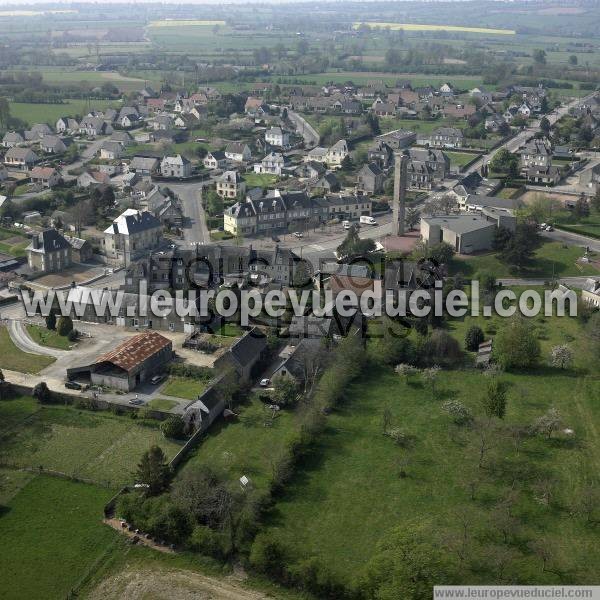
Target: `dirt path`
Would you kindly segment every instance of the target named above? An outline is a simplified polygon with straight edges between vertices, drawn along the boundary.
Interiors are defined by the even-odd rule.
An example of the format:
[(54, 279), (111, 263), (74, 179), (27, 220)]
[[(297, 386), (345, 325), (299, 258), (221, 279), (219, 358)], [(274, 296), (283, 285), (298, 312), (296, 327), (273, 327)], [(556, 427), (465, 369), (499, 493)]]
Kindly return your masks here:
[[(103, 519), (103, 522), (127, 537), (131, 539), (137, 535), (127, 529), (122, 527), (120, 519), (112, 518), (110, 519)], [(139, 534), (139, 541), (138, 543), (162, 552), (169, 553), (175, 552), (167, 546), (164, 546), (146, 538)]]
[(94, 590), (87, 596), (89, 600), (120, 600), (124, 598), (128, 600), (275, 600), (259, 592), (244, 589), (234, 584), (215, 578), (202, 575), (194, 572), (176, 569), (170, 570), (163, 569), (141, 570), (126, 569), (117, 575), (106, 579)]

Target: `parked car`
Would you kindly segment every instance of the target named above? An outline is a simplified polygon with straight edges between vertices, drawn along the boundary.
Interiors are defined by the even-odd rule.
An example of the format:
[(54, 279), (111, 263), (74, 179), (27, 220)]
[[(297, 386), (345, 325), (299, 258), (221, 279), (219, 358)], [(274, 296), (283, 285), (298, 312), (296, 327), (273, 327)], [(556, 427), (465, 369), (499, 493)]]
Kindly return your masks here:
[(299, 238), (303, 238), (303, 234), (300, 232), (294, 232), (293, 234), (296, 238), (301, 239)]
[(164, 374), (158, 374), (160, 375), (156, 375), (151, 378), (150, 382), (152, 385), (156, 385), (162, 381), (163, 381), (165, 377)]
[(342, 222), (342, 225), (345, 230), (349, 230), (351, 226), (350, 222), (346, 220)]
[(131, 405), (143, 405), (144, 403), (144, 401), (140, 399), (136, 398), (137, 399), (132, 399), (127, 402)]
[(82, 390), (83, 386), (80, 384), (74, 381), (69, 381), (65, 382), (65, 388), (75, 390)]
[(260, 387), (268, 387), (270, 384), (270, 379), (266, 378), (262, 378), (264, 379), (261, 379), (260, 384), (259, 382)]
[(546, 226), (545, 231), (550, 232), (554, 231), (554, 229), (551, 225), (547, 225), (549, 226)]

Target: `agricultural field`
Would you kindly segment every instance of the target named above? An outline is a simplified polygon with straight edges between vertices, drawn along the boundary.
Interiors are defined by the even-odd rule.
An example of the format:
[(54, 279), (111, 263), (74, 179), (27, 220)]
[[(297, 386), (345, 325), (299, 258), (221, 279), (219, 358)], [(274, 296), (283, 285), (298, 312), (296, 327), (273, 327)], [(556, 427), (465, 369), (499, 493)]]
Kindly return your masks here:
[[(446, 540), (457, 539), (462, 510), (468, 506), (470, 543), (481, 553), (493, 553), (499, 533), (493, 531), (498, 503), (502, 503), (513, 479), (519, 490), (514, 510), (520, 544), (529, 539), (546, 539), (555, 559), (571, 570), (571, 581), (596, 581), (593, 570), (600, 557), (593, 528), (572, 512), (576, 494), (597, 469), (600, 459), (596, 451), (600, 438), (593, 423), (599, 416), (595, 395), (600, 391), (599, 382), (575, 371), (564, 374), (543, 367), (537, 372), (501, 375), (509, 386), (509, 403), (502, 429), (529, 423), (553, 405), (560, 411), (565, 426), (574, 429), (576, 440), (529, 438), (523, 442), (522, 457), (510, 452), (508, 440), (495, 439), (489, 460), (498, 468), (506, 461), (507, 476), (490, 477), (477, 466), (477, 434), (454, 426), (441, 408), (443, 400), (459, 400), (475, 414), (480, 414), (479, 400), (486, 376), (473, 370), (442, 372), (434, 393), (416, 377), (405, 382), (390, 370), (375, 368), (349, 389), (343, 404), (329, 416), (327, 431), (270, 515), (270, 533), (297, 559), (313, 556), (342, 581), (357, 581), (366, 560), (391, 528), (426, 522)], [(559, 582), (555, 575), (541, 572), (537, 556), (525, 550), (516, 564), (514, 577), (521, 582)], [(529, 482), (545, 476), (555, 481), (553, 506), (549, 508), (536, 500), (535, 485)], [(578, 323), (573, 320), (563, 338), (554, 331), (554, 321), (540, 324), (539, 336), (566, 342), (581, 334)], [(382, 414), (389, 410), (393, 427), (399, 427), (409, 441), (402, 448), (382, 433)], [(481, 564), (481, 571), (468, 577), (472, 583), (489, 581), (495, 575), (492, 563)], [(469, 481), (479, 481), (474, 501), (470, 497)], [(522, 471), (529, 478), (526, 484), (517, 474)], [(461, 343), (464, 330), (457, 332)]]
[(509, 29), (496, 29), (446, 25), (423, 24), (409, 23), (375, 22), (367, 22), (355, 23), (353, 28), (357, 29), (362, 26), (366, 26), (372, 29), (385, 29), (394, 30), (417, 31), (441, 31), (467, 33), (489, 34), (500, 35), (515, 35), (517, 31)]
[(27, 353), (17, 348), (11, 339), (6, 327), (0, 327), (0, 368), (26, 373), (38, 373), (56, 360), (50, 356)]
[(15, 230), (0, 228), (0, 252), (16, 256), (25, 256), (26, 254), (25, 249), (29, 243), (29, 238)]
[(128, 417), (119, 417), (106, 412), (94, 412), (56, 405), (32, 406), (27, 398), (0, 400), (0, 422), (4, 422), (5, 413), (11, 424), (0, 432), (0, 463), (15, 468), (41, 468), (92, 481), (113, 490), (131, 481), (134, 471), (141, 455), (154, 444), (159, 445), (170, 459), (179, 449), (181, 444), (164, 438), (158, 428), (158, 422), (146, 423), (137, 423)]
[(2, 582), (2, 596), (6, 599), (36, 598), (63, 599), (93, 567), (95, 562), (108, 552), (114, 544), (117, 534), (101, 523), (102, 509), (113, 493), (100, 487), (39, 475), (30, 480), (25, 475), (18, 483), (16, 476), (10, 480), (23, 486), (7, 502), (0, 517), (0, 532), (3, 542), (0, 552), (0, 578)]
[(10, 102), (10, 108), (11, 116), (18, 118), (30, 125), (37, 123), (47, 123), (53, 127), (58, 119), (63, 116), (70, 117), (83, 116), (91, 110), (102, 110), (112, 106), (116, 103), (105, 100), (90, 100), (70, 99), (61, 104), (44, 104), (22, 103)]

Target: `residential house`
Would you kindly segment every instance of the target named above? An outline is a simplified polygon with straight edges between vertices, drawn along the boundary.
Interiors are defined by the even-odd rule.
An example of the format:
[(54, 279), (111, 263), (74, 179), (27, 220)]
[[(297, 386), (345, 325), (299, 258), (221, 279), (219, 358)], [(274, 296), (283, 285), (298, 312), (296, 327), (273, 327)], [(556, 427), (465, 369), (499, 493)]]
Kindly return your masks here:
[(62, 139), (56, 136), (52, 135), (45, 135), (40, 141), (39, 145), (41, 150), (46, 153), (53, 154), (61, 154), (67, 150), (67, 146)]
[(49, 125), (45, 123), (39, 123), (33, 125), (29, 131), (25, 131), (25, 139), (29, 141), (36, 141), (40, 139), (46, 135), (51, 135), (53, 132)]
[(211, 169), (221, 169), (225, 167), (227, 163), (225, 152), (220, 150), (215, 150), (217, 151), (208, 152), (203, 160), (203, 164), (206, 168)]
[(281, 129), (281, 127), (272, 127), (265, 132), (265, 142), (270, 145), (276, 147), (285, 149), (289, 147), (290, 143), (289, 140), (289, 133)]
[(26, 249), (28, 260), (28, 265), (32, 271), (45, 273), (62, 271), (72, 265), (72, 248), (68, 241), (55, 229), (47, 229), (33, 236), (30, 243)]
[(127, 265), (134, 259), (155, 248), (161, 243), (162, 225), (159, 220), (147, 211), (140, 211), (133, 209), (126, 209), (104, 232), (103, 246), (106, 257), (118, 263)]
[(42, 187), (49, 188), (55, 187), (60, 181), (61, 177), (57, 170), (51, 167), (45, 167), (35, 166), (30, 173), (30, 178), (32, 183), (41, 185)]
[(225, 157), (231, 161), (240, 163), (244, 162), (248, 162), (252, 157), (251, 151), (249, 147), (246, 143), (242, 142), (231, 142), (226, 146), (225, 151)]
[(113, 127), (103, 119), (98, 117), (86, 117), (82, 119), (79, 128), (79, 133), (92, 137), (96, 137), (94, 136), (113, 134)]
[(320, 193), (331, 193), (338, 192), (341, 187), (338, 179), (334, 173), (326, 173), (313, 185), (313, 191), (317, 191)]
[(319, 178), (325, 174), (326, 169), (323, 163), (318, 162), (314, 161), (309, 161), (311, 162), (303, 163), (295, 169), (294, 173), (297, 177), (304, 178), (314, 179)]
[(122, 156), (123, 152), (123, 146), (118, 142), (107, 140), (102, 143), (99, 151), (99, 155), (101, 160), (114, 160), (118, 159)]
[(108, 174), (97, 171), (85, 171), (77, 177), (77, 186), (84, 189), (95, 186), (110, 185), (110, 177)]
[(163, 177), (184, 178), (190, 177), (192, 173), (192, 165), (190, 161), (183, 156), (178, 154), (178, 155), (170, 157), (166, 155), (161, 162), (160, 170)]
[(64, 237), (71, 246), (72, 250), (72, 261), (75, 263), (88, 263), (93, 257), (93, 249), (89, 241), (76, 237), (65, 235)]
[(349, 153), (347, 141), (343, 139), (338, 141), (332, 146), (328, 150), (326, 157), (327, 164), (331, 167), (340, 166), (343, 161)]
[(534, 138), (527, 143), (520, 151), (520, 164), (522, 172), (526, 172), (531, 167), (548, 167), (552, 165), (552, 147), (550, 141), (545, 138)]
[(581, 295), (583, 300), (588, 303), (600, 309), (600, 279), (588, 278), (582, 287), (582, 291)]
[(407, 171), (409, 178), (409, 188), (431, 190), (443, 181), (446, 177), (449, 171), (450, 163), (449, 159), (440, 149), (425, 149), (411, 148), (409, 151), (410, 162), (408, 164)]
[(456, 94), (456, 92), (454, 88), (451, 84), (446, 82), (446, 83), (442, 84), (439, 89), (439, 93), (442, 97), (449, 98), (453, 98)]
[(249, 382), (251, 378), (253, 366), (258, 363), (266, 352), (268, 347), (266, 335), (259, 328), (253, 328), (228, 348), (230, 349), (215, 361), (214, 367), (218, 372), (222, 372), (232, 368), (243, 382)]
[[(289, 344), (282, 349), (279, 354), (280, 364), (277, 365), (271, 377), (273, 379), (279, 377), (292, 379), (297, 385), (301, 385), (316, 376), (319, 366), (318, 360), (322, 360), (321, 354), (325, 349), (325, 338), (318, 338), (304, 337)], [(326, 319), (327, 322), (331, 323), (332, 319)]]
[(134, 172), (142, 176), (149, 176), (153, 174), (157, 171), (160, 164), (158, 158), (154, 157), (134, 156), (130, 162), (129, 167), (128, 166), (130, 172)]
[(24, 138), (20, 133), (13, 131), (6, 133), (3, 137), (2, 142), (2, 146), (6, 148), (11, 148), (19, 145), (24, 142)]
[(444, 118), (468, 119), (470, 116), (474, 115), (477, 109), (474, 105), (470, 104), (446, 104), (441, 107), (440, 112)]
[(266, 173), (270, 174), (281, 175), (286, 165), (286, 160), (281, 153), (271, 152), (264, 157), (260, 163), (254, 163), (254, 173)]
[(402, 150), (407, 148), (416, 143), (417, 137), (415, 132), (404, 129), (399, 129), (377, 136), (376, 141), (385, 143), (393, 150)]
[(441, 127), (434, 130), (429, 137), (429, 143), (432, 147), (445, 148), (461, 148), (463, 145), (464, 136), (461, 129), (450, 127)]
[(367, 158), (370, 163), (375, 163), (383, 170), (388, 168), (393, 162), (394, 151), (388, 143), (381, 139), (377, 139), (367, 152)]
[(39, 159), (37, 155), (29, 148), (25, 148), (13, 146), (6, 153), (4, 157), (4, 162), (7, 167), (12, 167), (17, 169), (26, 170), (32, 167)]
[(526, 102), (523, 102), (519, 107), (517, 110), (518, 115), (526, 119), (528, 119), (531, 115), (533, 111), (531, 106)]
[(246, 185), (245, 181), (238, 171), (230, 170), (225, 172), (216, 180), (216, 190), (218, 195), (224, 198), (236, 198), (239, 194), (243, 194), (246, 189)]
[(115, 131), (110, 135), (110, 141), (118, 143), (125, 148), (133, 143), (133, 139), (130, 133), (126, 131)]
[(551, 166), (532, 166), (527, 168), (526, 173), (528, 183), (534, 183), (546, 185), (556, 185), (560, 180), (560, 169), (556, 166), (549, 165)]
[(153, 142), (167, 144), (172, 144), (184, 142), (187, 134), (184, 131), (180, 130), (162, 130), (158, 130), (150, 131), (148, 134), (148, 141)]
[(383, 102), (379, 103), (374, 103), (372, 110), (373, 114), (379, 117), (390, 117), (396, 115), (397, 107), (394, 103), (390, 102)]
[(305, 162), (326, 163), (327, 157), (328, 149), (323, 147), (316, 147), (312, 149), (305, 155), (304, 160)]
[(55, 129), (57, 133), (77, 133), (80, 127), (79, 123), (75, 119), (68, 117), (60, 117), (56, 122)]
[(486, 131), (493, 132), (498, 132), (506, 123), (506, 122), (503, 116), (497, 113), (496, 113), (486, 117), (484, 124)]
[(376, 162), (364, 164), (357, 174), (357, 179), (356, 188), (358, 193), (373, 194), (378, 194), (383, 192), (384, 177), (383, 172)]

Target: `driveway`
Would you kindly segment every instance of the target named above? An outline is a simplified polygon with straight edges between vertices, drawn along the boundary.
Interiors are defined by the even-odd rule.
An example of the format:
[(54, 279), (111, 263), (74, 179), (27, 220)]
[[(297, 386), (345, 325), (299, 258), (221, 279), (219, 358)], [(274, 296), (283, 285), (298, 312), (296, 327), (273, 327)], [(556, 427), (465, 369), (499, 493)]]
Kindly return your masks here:
[(306, 119), (297, 113), (288, 109), (288, 118), (294, 125), (297, 132), (303, 137), (306, 148), (311, 148), (318, 145), (320, 137), (318, 133)]

